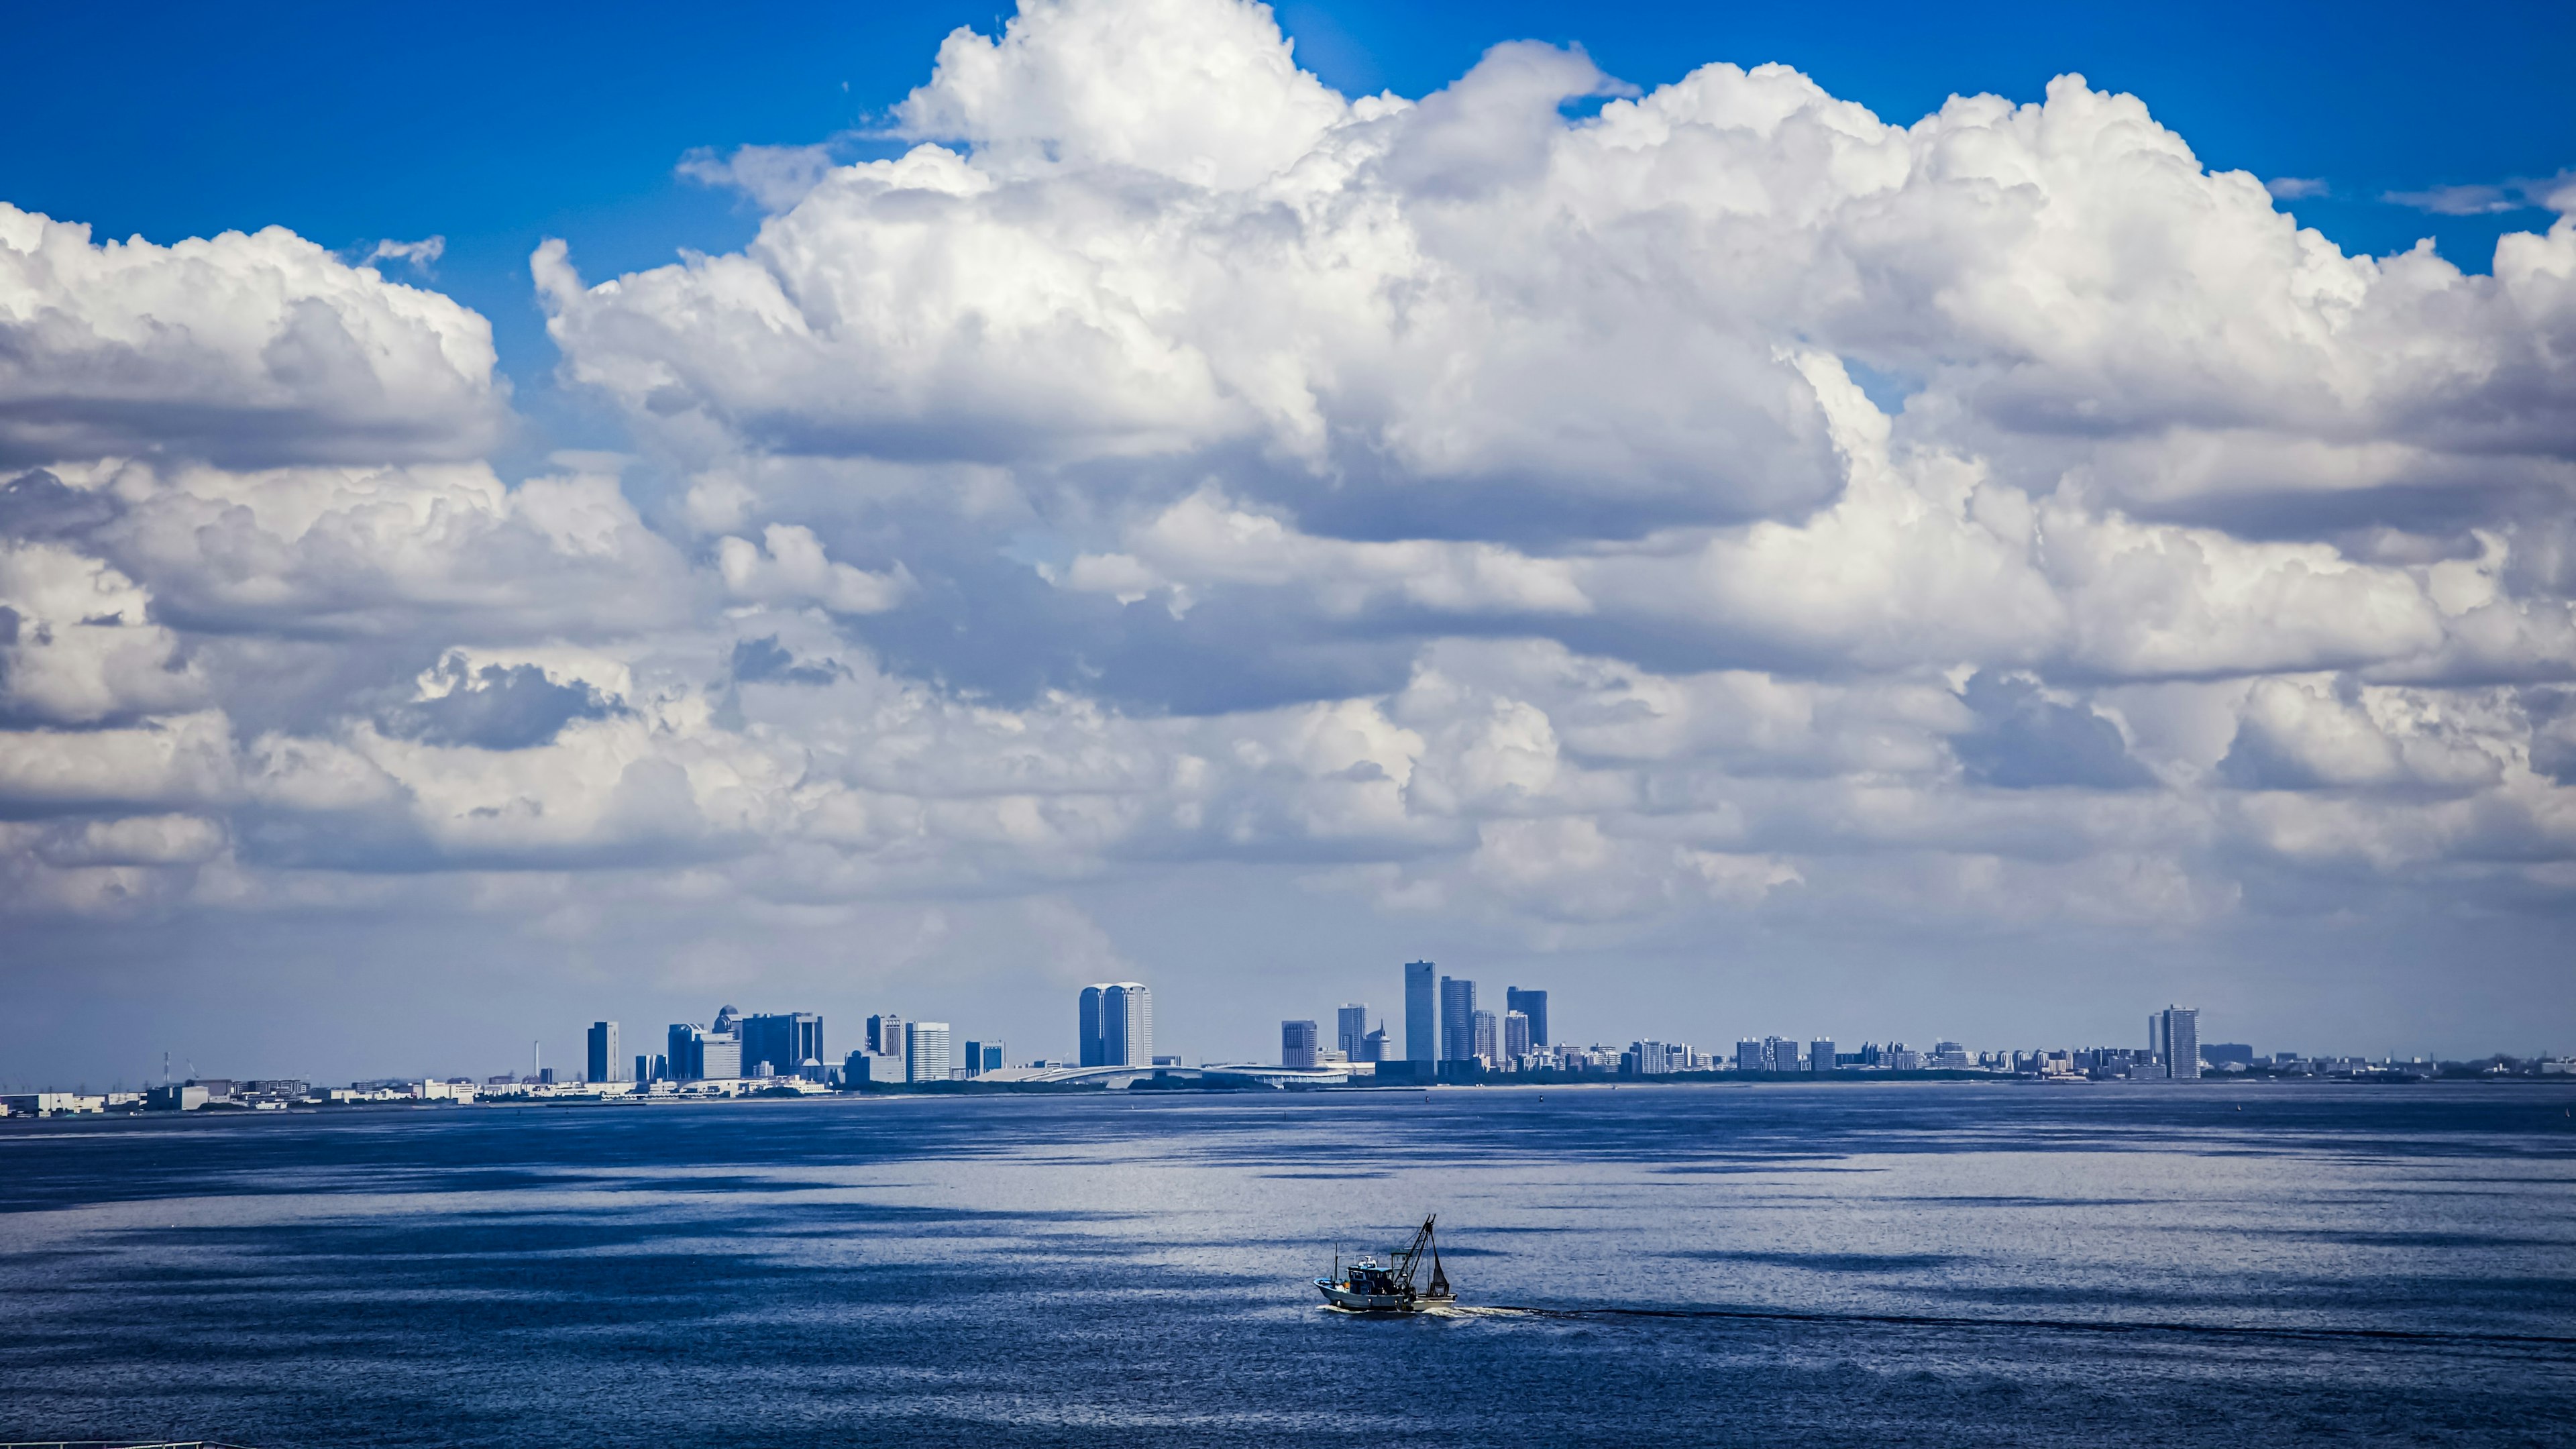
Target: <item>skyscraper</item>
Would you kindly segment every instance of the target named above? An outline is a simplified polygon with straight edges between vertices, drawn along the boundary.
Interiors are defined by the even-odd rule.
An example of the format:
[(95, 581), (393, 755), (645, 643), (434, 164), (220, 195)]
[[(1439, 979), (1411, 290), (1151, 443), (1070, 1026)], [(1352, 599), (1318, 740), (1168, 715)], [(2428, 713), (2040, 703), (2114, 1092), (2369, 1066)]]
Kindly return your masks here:
[(2197, 1031), (2197, 1009), (2170, 1007), (2149, 1016), (2149, 1047), (2168, 1078), (2195, 1080), (2201, 1076)]
[(1084, 987), (1080, 993), (1077, 1035), (1077, 1056), (1080, 1065), (1086, 1067), (1105, 1065), (1105, 1040), (1102, 1005), (1106, 984), (1095, 984)]
[(1149, 989), (1137, 981), (1106, 984), (1100, 995), (1101, 1038), (1101, 1066), (1150, 1066), (1152, 1062), (1152, 999)]
[(1435, 965), (1428, 961), (1415, 961), (1405, 965), (1405, 1060), (1417, 1062), (1432, 1062), (1438, 1058), (1435, 1018), (1436, 1000), (1434, 975)]
[(932, 1082), (948, 1080), (951, 1072), (950, 1026), (943, 1022), (914, 1021), (905, 1023), (906, 1082)]
[(807, 1061), (823, 1061), (822, 1019), (813, 1013), (800, 1013), (748, 1016), (742, 1024), (742, 1054), (745, 1071), (753, 1072), (761, 1062), (769, 1064), (777, 1075), (794, 1076)]
[(1335, 1045), (1351, 1061), (1365, 1060), (1362, 1054), (1365, 1038), (1368, 1032), (1367, 1009), (1364, 1004), (1345, 1003), (1338, 1009)]
[(682, 1081), (704, 1079), (704, 1028), (694, 1024), (675, 1023), (669, 1026), (667, 1037), (668, 1072), (672, 1079)]
[(1442, 976), (1439, 981), (1440, 1059), (1455, 1061), (1471, 1059), (1475, 1054), (1474, 1041), (1475, 983), (1471, 980)]
[(587, 1036), (587, 1058), (585, 1080), (592, 1083), (624, 1081), (619, 1044), (619, 1024), (612, 1021), (598, 1021), (590, 1027)]
[[(1505, 1056), (1516, 1060), (1531, 1053), (1533, 1046), (1533, 1032), (1532, 1019), (1523, 1011), (1516, 1009), (1505, 1012), (1503, 1019), (1503, 1051)], [(1525, 994), (1511, 990), (1510, 995), (1517, 996)]]
[(1746, 1038), (1737, 1040), (1735, 1051), (1735, 1069), (1740, 1072), (1755, 1072), (1768, 1070), (1762, 1041)]
[(1501, 1047), (1499, 1023), (1494, 1012), (1476, 1010), (1470, 1012), (1470, 1056), (1489, 1066), (1498, 1062), (1501, 1055)]
[(1835, 1042), (1830, 1039), (1815, 1039), (1809, 1043), (1808, 1068), (1810, 1072), (1829, 1074), (1835, 1070), (1837, 1051)]
[(1550, 1043), (1547, 1012), (1548, 994), (1545, 990), (1529, 990), (1513, 987), (1506, 990), (1506, 1010), (1522, 1012), (1528, 1017), (1531, 1043), (1533, 1047), (1543, 1047)]
[(1314, 1068), (1317, 1064), (1318, 1028), (1313, 1020), (1290, 1020), (1282, 1022), (1281, 1066), (1296, 1068)]

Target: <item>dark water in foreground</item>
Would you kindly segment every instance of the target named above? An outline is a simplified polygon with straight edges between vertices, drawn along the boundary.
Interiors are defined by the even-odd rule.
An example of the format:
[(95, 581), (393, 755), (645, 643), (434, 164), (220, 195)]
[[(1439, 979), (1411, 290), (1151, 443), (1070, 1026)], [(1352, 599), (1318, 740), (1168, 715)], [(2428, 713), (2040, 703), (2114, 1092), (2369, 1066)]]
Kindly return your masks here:
[[(1300, 1436), (1408, 1445), (2576, 1443), (2576, 1088), (1913, 1085), (878, 1101), (10, 1124), (0, 1132), (0, 1440), (173, 1434), (287, 1449), (337, 1445), (1275, 1444)], [(1382, 1249), (1434, 1208), (1466, 1303), (1545, 1309), (1381, 1322), (1326, 1313), (1308, 1286), (1336, 1247)]]

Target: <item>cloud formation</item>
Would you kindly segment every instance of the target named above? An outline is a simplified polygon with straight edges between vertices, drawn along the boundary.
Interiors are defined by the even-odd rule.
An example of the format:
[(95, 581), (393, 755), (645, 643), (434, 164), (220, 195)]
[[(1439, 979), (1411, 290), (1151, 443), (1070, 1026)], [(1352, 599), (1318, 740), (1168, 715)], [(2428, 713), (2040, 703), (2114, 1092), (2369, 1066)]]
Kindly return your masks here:
[(2351, 257), (2277, 207), (2323, 185), (2210, 170), (2138, 100), (2061, 76), (2035, 104), (1977, 95), (1894, 125), (1784, 67), (1715, 65), (1641, 93), (1571, 49), (1506, 44), (1433, 96), (1343, 98), (1301, 69), (1267, 9), (1230, 0), (1030, 0), (997, 36), (958, 30), (893, 118), (905, 155), (839, 166), (821, 146), (691, 154), (684, 175), (738, 188), (767, 214), (744, 249), (590, 282), (561, 242), (532, 259), (563, 375), (627, 419), (636, 479), (581, 468), (507, 482), (485, 460), (510, 419), (482, 318), (275, 230), (160, 247), (0, 209), (0, 792), (11, 912), (287, 910), (333, 892), (492, 871), (684, 882), (691, 899), (750, 913), (968, 895), (1020, 898), (1219, 859), (1398, 920), (1442, 917), (1564, 951), (1748, 921), (2116, 922), (2186, 931), (2248, 913), (2390, 909), (2432, 879), (2519, 912), (2564, 915), (2576, 866), (2576, 219), (2504, 236), (2485, 275), (2431, 251)]

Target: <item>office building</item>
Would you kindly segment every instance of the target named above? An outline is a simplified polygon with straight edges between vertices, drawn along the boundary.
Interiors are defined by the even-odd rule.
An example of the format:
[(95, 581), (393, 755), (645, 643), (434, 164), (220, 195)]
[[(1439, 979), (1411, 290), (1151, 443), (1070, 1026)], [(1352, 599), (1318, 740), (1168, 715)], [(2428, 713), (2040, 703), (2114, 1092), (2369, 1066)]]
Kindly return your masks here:
[(1474, 1056), (1474, 1040), (1475, 986), (1473, 981), (1442, 976), (1439, 981), (1440, 1060), (1467, 1061)]
[(742, 1057), (747, 1074), (762, 1075), (757, 1069), (764, 1064), (771, 1068), (770, 1075), (795, 1076), (809, 1063), (820, 1063), (824, 1056), (822, 1021), (818, 1014), (800, 1013), (750, 1016), (742, 1024)]
[[(1534, 1044), (1534, 1029), (1532, 1019), (1524, 1011), (1513, 1009), (1504, 1013), (1502, 1029), (1502, 1049), (1505, 1057), (1515, 1060), (1530, 1055)], [(1508, 995), (1519, 996), (1526, 994), (1513, 990)]]
[(585, 1081), (593, 1083), (606, 1083), (624, 1080), (620, 1059), (619, 1024), (611, 1020), (592, 1023), (587, 1035), (587, 1055)]
[(1317, 1065), (1318, 1027), (1313, 1020), (1292, 1020), (1281, 1022), (1281, 1066), (1294, 1068), (1312, 1068)]
[(1835, 1069), (1837, 1053), (1836, 1044), (1832, 1039), (1815, 1039), (1809, 1043), (1807, 1064), (1809, 1072), (1820, 1073), (1830, 1073)]
[(1799, 1069), (1798, 1048), (1796, 1042), (1772, 1036), (1764, 1039), (1763, 1047), (1765, 1062), (1765, 1070), (1776, 1072), (1794, 1072)]
[(1488, 1066), (1496, 1064), (1501, 1058), (1500, 1025), (1495, 1013), (1480, 1010), (1470, 1012), (1470, 1056)]
[(1429, 961), (1416, 961), (1405, 965), (1405, 1060), (1428, 1063), (1437, 1059), (1435, 966)]
[(1640, 1075), (1662, 1075), (1668, 1073), (1671, 1057), (1665, 1043), (1658, 1041), (1633, 1042), (1628, 1054), (1634, 1062), (1634, 1070)]
[(633, 1080), (639, 1083), (648, 1083), (656, 1078), (652, 1068), (653, 1058), (645, 1054), (636, 1054), (633, 1059)]
[(1365, 1004), (1345, 1003), (1338, 1009), (1335, 1047), (1342, 1052), (1347, 1060), (1361, 1060), (1364, 1040), (1368, 1033), (1367, 1010)]
[(2196, 1080), (2202, 1075), (2197, 1034), (2197, 1009), (2170, 1007), (2149, 1016), (2149, 1049), (2165, 1078)]
[(971, 1079), (1002, 1068), (1005, 1064), (1004, 1043), (997, 1041), (968, 1041), (964, 1046), (963, 1065), (966, 1076)]
[(669, 1078), (682, 1081), (698, 1080), (704, 1077), (703, 1062), (704, 1028), (694, 1024), (672, 1024), (668, 1029), (666, 1044)]
[(1757, 1039), (1738, 1039), (1735, 1049), (1735, 1069), (1740, 1072), (1756, 1072), (1767, 1070), (1762, 1042)]
[(1145, 1067), (1151, 1065), (1153, 1016), (1151, 991), (1139, 982), (1104, 983), (1099, 1000), (1100, 1033), (1099, 1065)]
[(905, 1081), (914, 1083), (949, 1080), (952, 1067), (949, 1023), (916, 1021), (904, 1023), (905, 1065)]
[(1520, 1012), (1528, 1018), (1531, 1047), (1546, 1047), (1553, 1040), (1549, 1034), (1547, 1013), (1548, 993), (1544, 990), (1527, 990), (1510, 986), (1506, 991), (1506, 1012)]
[(1362, 1037), (1361, 1050), (1352, 1060), (1374, 1063), (1384, 1062), (1390, 1043), (1382, 1024)]
[(1104, 1065), (1105, 1041), (1102, 1004), (1107, 987), (1101, 983), (1083, 987), (1079, 997), (1077, 1040), (1077, 1054), (1080, 1065), (1087, 1067)]

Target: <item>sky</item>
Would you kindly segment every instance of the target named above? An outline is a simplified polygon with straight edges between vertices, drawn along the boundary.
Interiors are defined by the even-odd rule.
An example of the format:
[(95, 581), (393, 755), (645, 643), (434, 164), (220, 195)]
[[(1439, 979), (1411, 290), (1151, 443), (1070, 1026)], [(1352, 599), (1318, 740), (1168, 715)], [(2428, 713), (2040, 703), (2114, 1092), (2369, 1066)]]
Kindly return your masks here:
[(2569, 924), (2576, 879), (2576, 126), (2556, 75), (2576, 35), (2563, 6), (2507, 7), (2438, 31), (2398, 8), (1407, 5), (1070, 0), (1019, 9), (610, 7), (49, 11), (12, 26), (32, 54), (0, 160), (0, 1082), (108, 1085), (178, 1071), (341, 1078), (570, 1063), (594, 1017), (639, 1042), (717, 1009), (823, 1011), (836, 1051), (879, 1009), (1060, 1057), (1083, 982), (1151, 982), (1161, 1047), (1198, 1060), (1272, 1056), (1280, 1022), (1368, 1001), (1400, 1032), (1400, 963), (1550, 991), (1560, 1036), (2135, 1045), (2153, 1007), (2198, 1004), (2208, 1040), (2405, 1056), (2576, 1049)]

